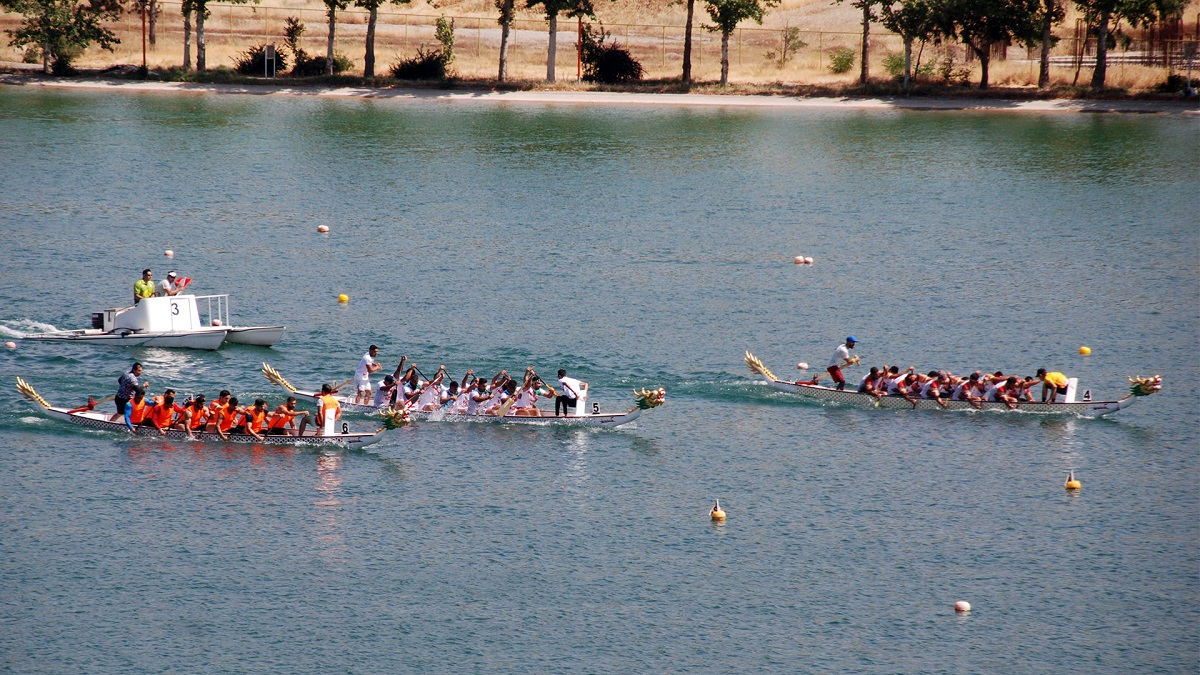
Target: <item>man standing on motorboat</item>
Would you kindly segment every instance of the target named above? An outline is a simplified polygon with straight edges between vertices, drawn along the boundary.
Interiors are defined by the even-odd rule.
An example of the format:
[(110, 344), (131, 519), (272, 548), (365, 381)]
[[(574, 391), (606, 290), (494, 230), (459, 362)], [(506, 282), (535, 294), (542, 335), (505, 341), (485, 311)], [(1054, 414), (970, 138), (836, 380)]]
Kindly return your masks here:
[(173, 270), (167, 273), (166, 279), (158, 283), (155, 294), (156, 297), (165, 297), (174, 296), (178, 294), (183, 290), (181, 286), (177, 286), (177, 273)]
[(137, 280), (134, 285), (134, 304), (139, 303), (141, 299), (146, 298), (153, 297), (155, 293), (155, 285), (153, 281), (152, 269), (146, 267), (143, 271), (141, 279)]

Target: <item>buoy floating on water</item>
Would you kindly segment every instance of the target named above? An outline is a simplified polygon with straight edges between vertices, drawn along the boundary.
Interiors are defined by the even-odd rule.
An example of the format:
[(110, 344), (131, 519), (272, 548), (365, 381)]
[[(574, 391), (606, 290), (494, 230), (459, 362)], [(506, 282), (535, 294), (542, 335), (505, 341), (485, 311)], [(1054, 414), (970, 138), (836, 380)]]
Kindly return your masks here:
[(809, 364), (805, 362), (801, 362), (797, 364), (797, 368), (800, 370), (805, 370), (809, 369)]
[(970, 612), (971, 606), (969, 602), (962, 600), (955, 602), (955, 608), (956, 612), (963, 613)]
[(719, 504), (719, 500), (716, 500), (710, 514), (711, 520), (716, 521), (726, 521), (726, 514), (724, 510), (722, 510)]
[(1089, 347), (1085, 346), (1081, 346), (1079, 349), (1079, 353), (1086, 356), (1091, 354), (1091, 350)]
[(168, 249), (164, 251), (164, 255), (168, 258), (173, 258), (174, 254), (174, 250)]
[(222, 321), (218, 319), (214, 319), (210, 322), (212, 326), (217, 327), (222, 326)]
[(326, 225), (317, 225), (317, 231), (321, 233), (326, 233), (330, 231), (330, 228)]
[(1065, 489), (1070, 491), (1079, 490), (1081, 489), (1081, 482), (1074, 477), (1073, 471), (1069, 471), (1068, 477), (1064, 484)]
[(344, 303), (342, 304), (348, 303), (350, 297), (346, 294), (340, 294), (337, 299), (339, 303)]
[(813, 258), (811, 257), (805, 257), (804, 263), (808, 265), (812, 265), (813, 263)]
[(9, 341), (5, 342), (5, 347), (11, 349), (15, 349), (16, 347), (16, 343), (12, 341)]
[(799, 265), (809, 264), (810, 266), (813, 262), (813, 258), (804, 256), (795, 256), (793, 259), (794, 264)]

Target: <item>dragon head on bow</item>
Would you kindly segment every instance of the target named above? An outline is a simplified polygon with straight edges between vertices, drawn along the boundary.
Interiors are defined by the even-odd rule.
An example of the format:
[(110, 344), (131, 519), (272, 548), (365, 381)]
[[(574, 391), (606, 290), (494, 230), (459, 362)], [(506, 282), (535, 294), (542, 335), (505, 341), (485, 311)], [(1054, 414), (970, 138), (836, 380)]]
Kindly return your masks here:
[(1145, 396), (1153, 394), (1159, 391), (1162, 386), (1162, 375), (1157, 375), (1148, 378), (1142, 377), (1135, 378), (1129, 377), (1129, 382), (1131, 383), (1130, 392), (1133, 396)]
[(652, 409), (661, 405), (665, 402), (665, 388), (660, 388), (653, 390), (648, 390), (644, 388), (640, 391), (634, 390), (635, 396), (637, 396), (637, 407), (644, 410)]

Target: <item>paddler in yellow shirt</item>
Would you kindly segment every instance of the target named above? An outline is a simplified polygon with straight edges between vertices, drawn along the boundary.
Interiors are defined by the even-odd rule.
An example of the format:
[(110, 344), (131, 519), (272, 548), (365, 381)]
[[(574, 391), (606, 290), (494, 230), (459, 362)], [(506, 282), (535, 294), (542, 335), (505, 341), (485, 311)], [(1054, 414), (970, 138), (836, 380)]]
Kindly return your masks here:
[(141, 299), (146, 298), (153, 297), (155, 293), (155, 285), (152, 278), (152, 270), (148, 268), (143, 270), (141, 279), (137, 280), (134, 285), (134, 304), (139, 303)]
[(1043, 403), (1055, 403), (1057, 396), (1061, 394), (1065, 399), (1068, 388), (1068, 378), (1062, 373), (1057, 371), (1047, 373), (1045, 368), (1039, 368), (1036, 373), (1038, 378), (1042, 383), (1042, 388), (1041, 399)]

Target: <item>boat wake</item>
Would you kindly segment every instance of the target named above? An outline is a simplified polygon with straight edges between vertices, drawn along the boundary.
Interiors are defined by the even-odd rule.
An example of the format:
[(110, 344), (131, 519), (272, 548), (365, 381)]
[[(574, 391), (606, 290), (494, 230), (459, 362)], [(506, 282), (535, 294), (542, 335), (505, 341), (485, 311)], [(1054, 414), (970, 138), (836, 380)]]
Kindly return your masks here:
[(28, 335), (33, 334), (58, 331), (59, 329), (53, 325), (36, 321), (27, 320), (14, 320), (4, 323), (0, 323), (0, 336), (19, 338), (23, 338)]

